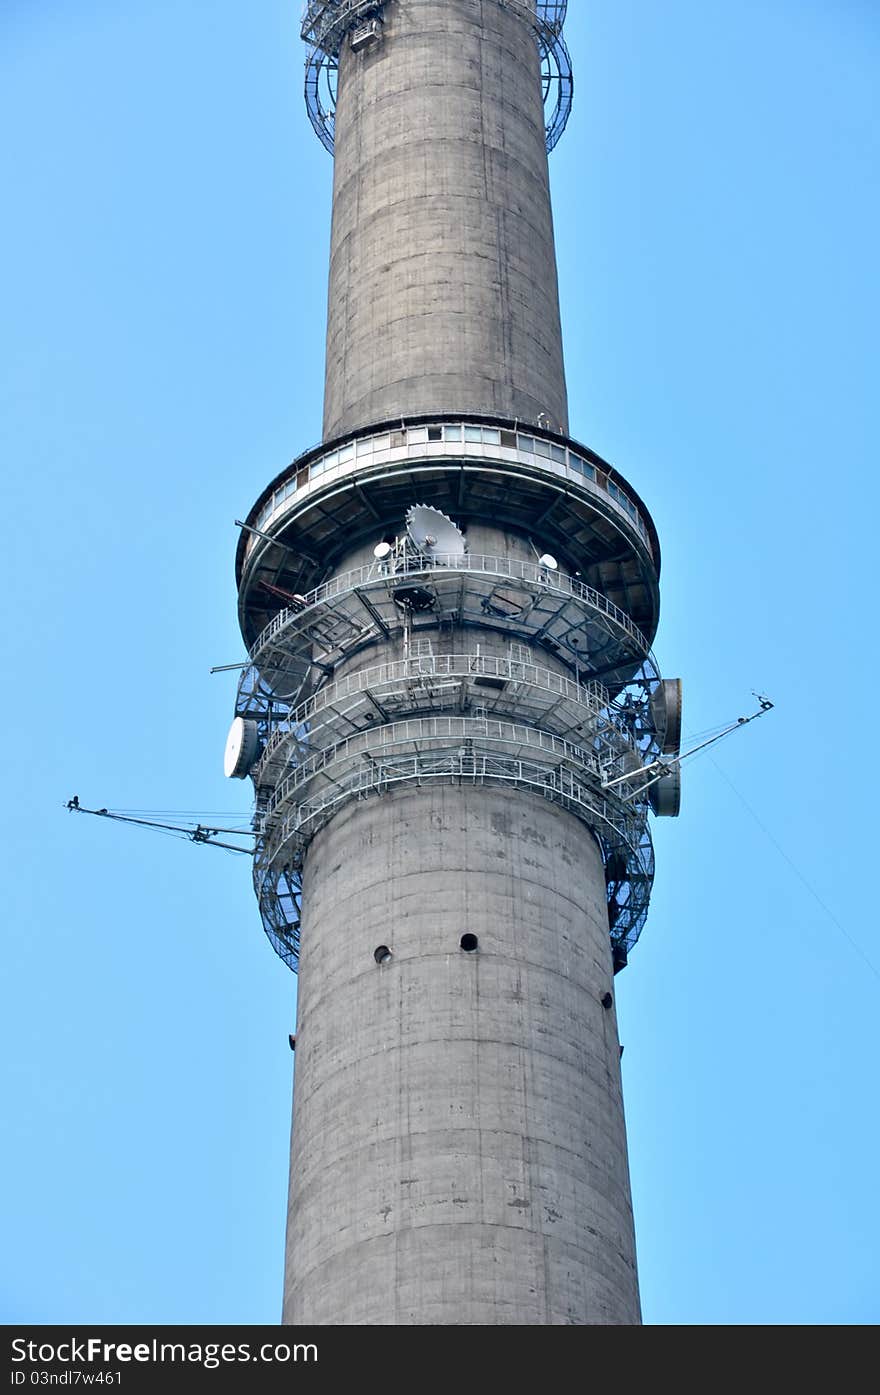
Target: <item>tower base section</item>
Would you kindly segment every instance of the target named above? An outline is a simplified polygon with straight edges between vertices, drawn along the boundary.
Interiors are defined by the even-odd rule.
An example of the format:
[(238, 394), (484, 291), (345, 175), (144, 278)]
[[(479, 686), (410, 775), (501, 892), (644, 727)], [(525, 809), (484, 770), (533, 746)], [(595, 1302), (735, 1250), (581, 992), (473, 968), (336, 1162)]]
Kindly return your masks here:
[(442, 1325), (631, 1324), (640, 1322), (604, 868), (591, 832), (568, 811), (529, 793), (451, 785), (401, 789), (348, 805), (312, 840), (305, 867), (284, 1322), (296, 1324)]

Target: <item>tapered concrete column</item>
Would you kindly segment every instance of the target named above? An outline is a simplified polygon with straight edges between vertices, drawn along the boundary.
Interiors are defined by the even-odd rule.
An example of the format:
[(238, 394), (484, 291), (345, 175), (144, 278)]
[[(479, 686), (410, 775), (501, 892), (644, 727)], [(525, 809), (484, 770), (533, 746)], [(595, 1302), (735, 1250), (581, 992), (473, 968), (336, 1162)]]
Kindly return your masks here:
[[(615, 1012), (601, 1001), (613, 988), (603, 868), (591, 833), (573, 816), (534, 795), (452, 785), (399, 791), (345, 808), (311, 844), (306, 864), (284, 1322), (329, 1324), (610, 1324), (640, 1321)], [(392, 954), (378, 965), (373, 952), (384, 943)], [(476, 951), (461, 949), (464, 934), (477, 936)]]
[[(252, 655), (237, 700), (261, 750), (250, 771), (257, 789), (255, 883), (269, 939), (300, 976), (283, 1320), (290, 1324), (638, 1324), (640, 1317), (613, 978), (642, 925), (653, 868), (644, 801), (627, 806), (619, 781), (659, 749), (649, 642), (656, 622), (654, 536), (614, 470), (566, 438), (568, 423), (538, 46), (528, 0), (385, 0), (381, 7), (327, 4), (307, 9), (309, 113), (329, 147), (331, 115), (315, 98), (339, 52), (324, 428), (333, 445), (295, 461), (254, 507), (239, 556), (240, 614)], [(556, 57), (563, 102), (566, 67), (560, 8), (541, 33)], [(643, 690), (620, 693), (644, 669)]]
[(357, 53), (344, 41), (340, 55), (329, 295), (324, 430), (327, 439), (369, 422), (433, 411), (495, 413), (535, 423), (542, 413), (556, 430), (567, 431), (567, 409), (538, 51), (529, 21), (496, 0), (387, 0), (382, 41)]

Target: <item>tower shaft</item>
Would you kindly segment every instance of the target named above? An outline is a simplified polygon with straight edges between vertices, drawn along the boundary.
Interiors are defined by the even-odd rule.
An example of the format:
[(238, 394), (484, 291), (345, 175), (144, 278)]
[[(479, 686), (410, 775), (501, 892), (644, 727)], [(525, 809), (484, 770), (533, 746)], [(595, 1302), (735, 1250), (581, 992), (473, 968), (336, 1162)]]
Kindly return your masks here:
[[(297, 1031), (297, 1061), (284, 1322), (425, 1325), (635, 1323), (639, 1313), (615, 1015), (600, 1003), (612, 980), (603, 867), (596, 841), (576, 818), (536, 795), (450, 785), (429, 791), (403, 788), (365, 806), (351, 805), (314, 840), (307, 859)], [(392, 961), (377, 968), (373, 949), (387, 940)], [(470, 954), (459, 947), (463, 933), (476, 934), (479, 948)]]
[(345, 42), (340, 49), (329, 289), (324, 432), (328, 440), (367, 423), (443, 409), (534, 420), (543, 413), (558, 431), (567, 431), (567, 411), (539, 58), (533, 28), (517, 9), (466, 0), (415, 0), (386, 6), (381, 41), (357, 53)]
[[(260, 496), (245, 525), (237, 557), (240, 621), (249, 653), (236, 708), (243, 723), (230, 774), (253, 777), (256, 793), (255, 886), (265, 929), (280, 955), (300, 976), (283, 1320), (298, 1324), (632, 1324), (640, 1319), (613, 982), (645, 922), (653, 869), (642, 768), (670, 749), (662, 685), (649, 648), (658, 618), (659, 542), (646, 508), (614, 468), (569, 437), (546, 151), (563, 126), (572, 84), (561, 28), (566, 4), (530, 0), (311, 0), (306, 15), (308, 112), (335, 161), (323, 444), (294, 461)], [(561, 94), (548, 124), (542, 109), (542, 74)]]

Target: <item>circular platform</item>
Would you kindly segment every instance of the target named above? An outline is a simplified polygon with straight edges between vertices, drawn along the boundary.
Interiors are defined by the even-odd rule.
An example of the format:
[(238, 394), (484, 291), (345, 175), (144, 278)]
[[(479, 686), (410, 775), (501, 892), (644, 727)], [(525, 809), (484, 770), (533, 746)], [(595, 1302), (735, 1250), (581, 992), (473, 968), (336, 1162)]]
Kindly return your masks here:
[(646, 921), (655, 864), (645, 808), (602, 795), (564, 765), (484, 751), (474, 745), (397, 755), (378, 766), (355, 768), (348, 786), (332, 787), (308, 802), (296, 804), (287, 818), (277, 823), (271, 819), (258, 840), (254, 864), (254, 884), (266, 933), (279, 955), (295, 970), (298, 962), (302, 867), (309, 842), (347, 801), (380, 797), (395, 788), (441, 782), (459, 785), (493, 785), (532, 793), (564, 807), (587, 825), (599, 842), (606, 868), (616, 869), (608, 885), (610, 935), (616, 961), (624, 964)]
[(393, 562), (378, 561), (338, 574), (278, 613), (258, 636), (250, 650), (250, 661), (274, 697), (294, 704), (341, 662), (380, 640), (403, 634), (407, 613), (414, 610), (438, 623), (480, 626), (546, 649), (579, 677), (599, 679), (614, 692), (628, 681), (651, 656), (648, 641), (626, 614), (597, 591), (564, 572), (514, 558), (468, 554), (451, 558), (404, 556)]
[(650, 643), (659, 620), (659, 545), (654, 525), (644, 504), (619, 473), (588, 448), (556, 433), (495, 418), (435, 418), (383, 424), (304, 453), (270, 484), (245, 520), (236, 561), (241, 629), (248, 646), (292, 597), (315, 587), (359, 543), (401, 531), (408, 507), (417, 502), (434, 506), (463, 525), (484, 522), (517, 530), (554, 553), (566, 571), (599, 592), (628, 617)]

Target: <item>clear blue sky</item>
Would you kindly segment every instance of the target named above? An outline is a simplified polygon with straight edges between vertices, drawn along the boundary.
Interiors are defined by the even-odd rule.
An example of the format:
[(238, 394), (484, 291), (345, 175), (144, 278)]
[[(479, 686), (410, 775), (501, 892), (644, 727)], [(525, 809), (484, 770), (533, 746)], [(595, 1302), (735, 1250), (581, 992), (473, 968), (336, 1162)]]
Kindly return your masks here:
[[(221, 764), (235, 681), (207, 670), (240, 657), (233, 578), (234, 526), (272, 474), (319, 437), (331, 165), (303, 113), (297, 0), (1, 1), (0, 20), (2, 347), (0, 398), (5, 546), (2, 1065), (4, 1088), (2, 1319), (53, 1322), (275, 1322), (280, 1313), (295, 982), (261, 934), (245, 859), (63, 813), (65, 798), (122, 808), (248, 811), (248, 788), (224, 782)], [(621, 468), (653, 510), (664, 546), (663, 615), (656, 650), (666, 673), (685, 677), (687, 726), (698, 731), (749, 710), (753, 686), (770, 692), (778, 710), (686, 770), (682, 818), (655, 826), (659, 870), (650, 921), (618, 989), (643, 1304), (648, 1322), (864, 1322), (880, 1320), (877, 1071), (880, 978), (846, 936), (878, 967), (874, 747), (876, 667), (878, 202), (880, 12), (871, 0), (572, 0), (567, 35), (576, 66), (576, 109), (552, 167), (573, 432)]]

